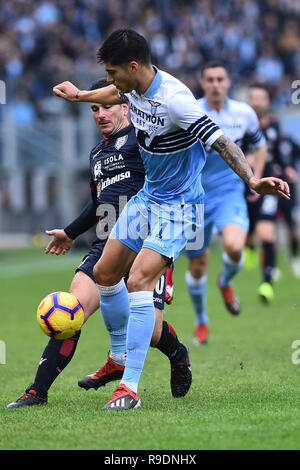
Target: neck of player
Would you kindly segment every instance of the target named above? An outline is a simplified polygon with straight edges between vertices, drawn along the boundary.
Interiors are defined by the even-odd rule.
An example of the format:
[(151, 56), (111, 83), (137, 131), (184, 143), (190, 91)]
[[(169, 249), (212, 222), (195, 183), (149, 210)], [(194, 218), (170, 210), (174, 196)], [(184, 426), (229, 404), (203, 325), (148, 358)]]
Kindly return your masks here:
[(156, 72), (152, 65), (152, 64), (149, 65), (141, 67), (139, 75), (137, 82), (136, 90), (139, 95), (143, 95), (148, 89), (155, 78)]
[(207, 103), (210, 108), (219, 112), (220, 111), (225, 108), (226, 104), (227, 97), (224, 98), (224, 99), (216, 101), (212, 100), (210, 100), (207, 96), (206, 99)]

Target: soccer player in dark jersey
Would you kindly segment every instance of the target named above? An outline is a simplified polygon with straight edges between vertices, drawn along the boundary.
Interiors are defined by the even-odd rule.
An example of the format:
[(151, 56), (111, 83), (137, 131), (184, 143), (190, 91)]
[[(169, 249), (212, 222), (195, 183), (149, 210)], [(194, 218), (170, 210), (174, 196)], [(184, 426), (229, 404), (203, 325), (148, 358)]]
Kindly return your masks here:
[[(116, 220), (109, 220), (107, 213), (111, 211), (112, 219), (118, 219), (121, 207), (120, 202), (124, 205), (144, 184), (145, 171), (139, 152), (133, 125), (128, 122), (128, 104), (112, 105), (100, 105), (92, 102), (91, 108), (95, 122), (103, 136), (103, 140), (93, 148), (90, 154), (91, 200), (80, 215), (64, 229), (45, 231), (52, 238), (44, 252), (58, 255), (67, 253), (77, 237), (101, 221), (101, 227), (96, 228), (98, 237), (78, 268), (70, 286), (70, 291), (80, 302), (83, 307), (85, 322), (99, 307), (99, 301), (104, 322), (110, 337), (110, 345), (111, 351), (107, 358), (107, 362), (94, 373), (79, 380), (78, 385), (84, 389), (98, 388), (113, 380), (122, 379), (126, 355), (126, 344), (127, 318), (105, 307), (105, 294), (100, 299), (92, 269), (100, 258), (113, 224)], [(191, 375), (188, 352), (186, 346), (180, 343), (174, 330), (170, 324), (163, 320), (163, 312), (165, 297), (165, 275), (163, 275), (154, 291), (153, 299), (156, 313), (156, 321), (150, 346), (156, 347), (170, 359), (171, 371), (171, 390), (174, 397), (184, 396), (189, 390), (191, 383)], [(79, 332), (72, 337), (64, 340), (51, 338), (44, 351), (38, 367), (34, 382), (19, 399), (9, 404), (8, 408), (47, 404), (48, 391), (54, 381), (71, 360), (75, 352), (81, 332)], [(99, 80), (90, 89), (107, 87), (109, 83), (105, 80)]]
[[(278, 206), (278, 196), (275, 194), (266, 194), (256, 198), (248, 197), (248, 207), (250, 223), (249, 234), (247, 243), (248, 247), (247, 256), (249, 261), (253, 256), (257, 238), (262, 245), (262, 262), (263, 280), (258, 289), (258, 293), (263, 302), (270, 303), (274, 298), (273, 281), (273, 277), (276, 265), (276, 218)], [(281, 134), (278, 119), (271, 111), (272, 97), (270, 90), (267, 84), (261, 83), (253, 83), (249, 88), (249, 93), (248, 102), (257, 114), (261, 128), (265, 137), (267, 145), (267, 157), (264, 172), (264, 177), (275, 176), (279, 176), (275, 166), (280, 166), (284, 175), (286, 166), (280, 151)], [(249, 153), (247, 158), (251, 161), (251, 153)]]
[(298, 279), (300, 278), (299, 240), (297, 222), (295, 216), (295, 207), (297, 199), (297, 191), (296, 184), (298, 180), (298, 174), (296, 168), (296, 162), (299, 157), (300, 159), (300, 147), (292, 138), (283, 135), (280, 141), (279, 150), (284, 167), (276, 162), (276, 173), (282, 176), (284, 176), (289, 183), (291, 194), (291, 200), (283, 202), (279, 197), (278, 206), (278, 218), (282, 218), (287, 227), (288, 233), (288, 245), (291, 268), (294, 276)]

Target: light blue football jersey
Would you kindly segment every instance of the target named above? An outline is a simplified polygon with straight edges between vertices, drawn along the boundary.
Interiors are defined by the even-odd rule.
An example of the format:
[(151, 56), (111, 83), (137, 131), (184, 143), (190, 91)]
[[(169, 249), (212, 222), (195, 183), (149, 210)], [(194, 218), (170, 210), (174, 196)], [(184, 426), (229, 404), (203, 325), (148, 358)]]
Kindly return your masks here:
[[(265, 139), (261, 130), (260, 130), (257, 116), (253, 109), (246, 103), (227, 98), (226, 105), (222, 110), (217, 111), (209, 107), (205, 98), (201, 98), (198, 102), (202, 112), (207, 114), (220, 128), (228, 139), (234, 142), (240, 147), (245, 139), (253, 149), (258, 148), (265, 143)], [(228, 190), (234, 188), (239, 192), (244, 192), (244, 183), (240, 177), (232, 170), (218, 153), (210, 148), (208, 143), (205, 147), (207, 153), (207, 157), (205, 165), (202, 172), (202, 184), (207, 198), (216, 197), (224, 197), (223, 192)]]
[(206, 153), (199, 139), (207, 145), (211, 145), (224, 133), (202, 111), (200, 106), (190, 90), (181, 82), (169, 74), (155, 68), (156, 72), (155, 78), (145, 93), (141, 95), (134, 91), (124, 94), (120, 92), (120, 96), (128, 99), (130, 107), (130, 113), (132, 122), (135, 127), (138, 144), (146, 172), (145, 184), (142, 189), (148, 198), (158, 203), (171, 202), (198, 203), (203, 200), (204, 193), (201, 182), (201, 172), (206, 159)]

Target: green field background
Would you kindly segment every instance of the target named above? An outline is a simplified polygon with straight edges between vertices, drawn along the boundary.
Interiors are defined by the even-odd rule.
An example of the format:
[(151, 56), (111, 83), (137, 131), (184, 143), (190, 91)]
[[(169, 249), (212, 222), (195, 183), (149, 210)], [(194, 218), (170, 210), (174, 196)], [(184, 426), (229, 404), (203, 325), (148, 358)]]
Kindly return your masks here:
[(68, 290), (74, 271), (84, 253), (74, 250), (64, 257), (45, 256), (42, 249), (33, 248), (14, 251), (0, 252), (0, 289), (1, 295), (0, 340), (6, 344), (6, 363), (0, 365), (0, 449), (103, 449), (107, 450), (266, 449), (300, 449), (299, 404), (300, 364), (292, 364), (292, 343), (300, 338), (300, 281), (293, 278), (285, 251), (280, 252), (279, 260), (282, 276), (275, 286), (275, 300), (271, 306), (262, 305), (257, 296), (257, 288), (261, 279), (259, 268), (249, 271), (243, 270), (236, 279), (235, 285), (242, 302), (242, 314), (235, 318), (225, 310), (215, 280), (221, 268), (221, 252), (216, 245), (212, 250), (208, 276), (208, 312), (210, 320), (209, 342), (206, 346), (196, 347), (192, 345), (194, 317), (184, 282), (186, 259), (182, 255), (176, 262), (174, 275), (175, 285), (173, 304), (166, 309), (165, 317), (175, 328), (181, 340), (189, 346), (193, 376), (193, 384), (187, 396), (181, 399), (172, 399), (169, 385), (170, 371), (168, 360), (155, 349), (149, 350), (139, 388), (142, 405), (140, 409), (127, 412), (106, 412), (101, 410), (118, 383), (112, 383), (98, 390), (85, 391), (77, 387), (77, 380), (84, 375), (94, 372), (105, 360), (110, 345), (99, 310), (84, 327), (76, 353), (71, 363), (58, 378), (49, 392), (49, 401), (46, 406), (18, 409), (6, 409), (7, 404), (19, 397), (33, 380), (38, 362), (48, 339), (37, 326), (35, 314), (37, 305), (46, 294), (59, 290)]

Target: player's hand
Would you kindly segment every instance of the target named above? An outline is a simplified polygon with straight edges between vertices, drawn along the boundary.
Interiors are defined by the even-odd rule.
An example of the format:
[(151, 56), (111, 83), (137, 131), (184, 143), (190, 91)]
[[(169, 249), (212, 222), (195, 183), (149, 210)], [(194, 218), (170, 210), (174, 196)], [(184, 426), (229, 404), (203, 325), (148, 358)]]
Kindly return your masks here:
[(56, 229), (52, 230), (49, 231), (47, 230), (46, 229), (45, 233), (50, 236), (53, 236), (52, 240), (50, 241), (45, 249), (45, 253), (47, 254), (49, 253), (58, 255), (62, 254), (64, 255), (69, 251), (72, 246), (74, 242), (74, 240), (73, 240), (67, 236), (64, 230), (60, 229)]
[(53, 87), (53, 93), (57, 96), (65, 99), (65, 100), (73, 102), (74, 101), (78, 101), (78, 97), (77, 99), (76, 96), (78, 92), (79, 91), (77, 87), (70, 82), (69, 81), (65, 81)]
[(276, 194), (281, 196), (288, 200), (290, 199), (290, 191), (288, 183), (284, 181), (279, 178), (274, 177), (270, 177), (258, 179), (253, 176), (250, 180), (250, 188), (257, 192), (259, 194)]

